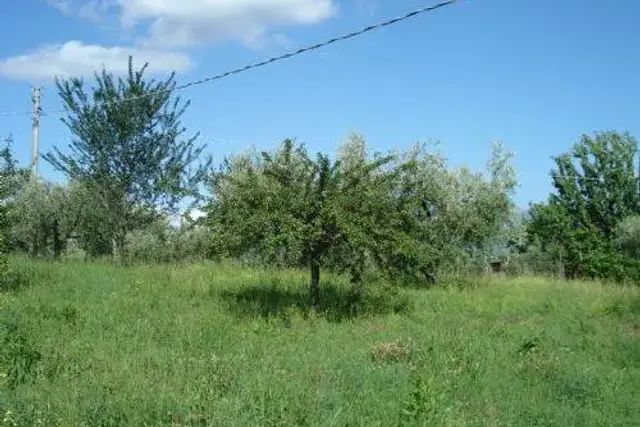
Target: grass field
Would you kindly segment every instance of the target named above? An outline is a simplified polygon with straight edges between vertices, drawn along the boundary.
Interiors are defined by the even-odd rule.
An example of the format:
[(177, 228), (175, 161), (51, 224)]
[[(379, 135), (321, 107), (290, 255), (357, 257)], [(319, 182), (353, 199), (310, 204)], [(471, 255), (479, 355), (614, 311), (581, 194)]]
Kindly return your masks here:
[(126, 269), (95, 263), (31, 263), (16, 258), (12, 266), (25, 278), (20, 289), (0, 292), (0, 425), (19, 426), (397, 426), (401, 425), (498, 426), (640, 426), (640, 294), (637, 290), (527, 278), (490, 280), (472, 289), (378, 290), (370, 292), (357, 315), (345, 305), (345, 284), (340, 278), (325, 276), (323, 308), (310, 311), (305, 293), (306, 272), (240, 269), (223, 265), (203, 264), (178, 267), (138, 267)]

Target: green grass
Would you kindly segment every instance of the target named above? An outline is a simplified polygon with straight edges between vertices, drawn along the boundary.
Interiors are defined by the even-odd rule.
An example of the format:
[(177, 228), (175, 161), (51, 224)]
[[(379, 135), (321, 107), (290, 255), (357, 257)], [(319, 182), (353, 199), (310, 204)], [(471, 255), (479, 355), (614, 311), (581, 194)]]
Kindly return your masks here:
[(172, 426), (396, 426), (400, 425), (499, 426), (640, 426), (640, 294), (637, 289), (605, 287), (594, 283), (567, 283), (533, 278), (495, 279), (469, 290), (373, 290), (357, 312), (346, 303), (346, 283), (338, 277), (325, 277), (324, 306), (310, 311), (305, 292), (306, 272), (264, 271), (209, 264), (174, 267), (117, 268), (106, 264), (65, 263), (59, 264), (13, 260), (13, 268), (30, 280), (10, 291), (0, 292), (0, 426)]

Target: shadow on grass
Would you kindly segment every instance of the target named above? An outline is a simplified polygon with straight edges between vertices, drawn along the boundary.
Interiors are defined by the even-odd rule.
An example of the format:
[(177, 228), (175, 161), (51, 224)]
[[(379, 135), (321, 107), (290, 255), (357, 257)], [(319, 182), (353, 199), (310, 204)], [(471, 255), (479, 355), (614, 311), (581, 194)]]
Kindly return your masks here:
[(214, 292), (221, 296), (228, 304), (230, 311), (238, 317), (247, 318), (261, 317), (266, 319), (273, 318), (279, 318), (288, 323), (291, 311), (299, 313), (306, 319), (311, 313), (319, 315), (332, 322), (340, 322), (361, 316), (408, 312), (411, 308), (411, 302), (407, 295), (396, 289), (367, 290), (359, 301), (350, 290), (331, 283), (322, 284), (320, 304), (314, 306), (311, 301), (308, 288), (302, 286), (298, 289), (283, 288), (277, 284), (256, 285), (240, 289), (228, 289)]

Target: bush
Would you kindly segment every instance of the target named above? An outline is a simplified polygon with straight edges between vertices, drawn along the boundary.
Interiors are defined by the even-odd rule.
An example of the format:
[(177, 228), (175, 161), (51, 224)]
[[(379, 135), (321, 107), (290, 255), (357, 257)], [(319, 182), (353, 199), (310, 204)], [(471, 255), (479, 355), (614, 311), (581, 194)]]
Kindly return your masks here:
[(131, 262), (157, 263), (168, 262), (171, 260), (171, 251), (167, 243), (165, 233), (158, 233), (148, 229), (144, 229), (134, 231), (128, 234), (125, 241), (124, 254), (126, 261)]
[(627, 255), (635, 259), (640, 259), (640, 216), (634, 215), (626, 218), (615, 228), (615, 241), (618, 248)]
[(601, 252), (594, 252), (585, 254), (581, 263), (579, 272), (581, 277), (586, 277), (592, 279), (601, 279), (614, 281), (617, 283), (623, 283), (627, 282), (640, 283), (640, 261), (631, 258), (623, 254), (612, 251)]
[(172, 250), (172, 256), (174, 260), (203, 260), (207, 258), (210, 252), (211, 233), (207, 228), (199, 226), (189, 227), (185, 226), (173, 231), (171, 240)]
[(146, 228), (133, 231), (128, 234), (125, 243), (124, 252), (125, 260), (130, 263), (140, 262), (145, 263), (162, 263), (188, 261), (202, 260), (206, 259), (210, 251), (210, 232), (206, 228), (197, 226), (184, 226), (177, 228), (172, 227), (164, 221), (160, 221)]
[(505, 267), (505, 274), (512, 276), (528, 275), (545, 276), (562, 276), (563, 272), (562, 261), (558, 254), (551, 251), (544, 251), (537, 245), (531, 245), (525, 252), (512, 255)]

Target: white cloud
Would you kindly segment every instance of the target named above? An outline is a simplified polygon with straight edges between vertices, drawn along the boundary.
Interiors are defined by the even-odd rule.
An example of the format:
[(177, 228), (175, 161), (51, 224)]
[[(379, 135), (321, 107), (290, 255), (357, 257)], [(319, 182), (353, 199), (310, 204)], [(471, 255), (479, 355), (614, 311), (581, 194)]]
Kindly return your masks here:
[(110, 47), (95, 45), (86, 45), (79, 41), (70, 41), (60, 45), (50, 46), (22, 55), (0, 60), (0, 75), (9, 78), (25, 80), (51, 80), (55, 75), (70, 76), (90, 76), (96, 71), (103, 67), (116, 74), (123, 74), (127, 72), (128, 66), (128, 58), (131, 54), (137, 63), (141, 64), (145, 62), (149, 62), (149, 72), (153, 73), (174, 71), (179, 72), (188, 70), (192, 65), (190, 59), (184, 54), (159, 50), (139, 49), (118, 46)]
[(270, 27), (286, 25), (306, 25), (320, 22), (332, 16), (336, 7), (331, 0), (197, 0), (178, 2), (167, 0), (119, 0), (122, 6), (122, 25), (133, 25), (145, 19), (151, 19), (148, 41), (153, 45), (186, 46), (209, 43), (229, 38), (238, 39), (246, 43), (254, 43), (265, 35)]
[(186, 47), (211, 43), (226, 39), (235, 39), (250, 44), (256, 44), (271, 28), (281, 26), (314, 24), (325, 20), (334, 15), (337, 10), (336, 0), (46, 0), (66, 14), (74, 14), (85, 17), (108, 16), (110, 11), (115, 11), (123, 28), (141, 30), (141, 39), (147, 45), (169, 47)]
[(267, 43), (274, 43), (282, 47), (290, 45), (291, 41), (283, 34), (271, 32), (276, 28), (297, 25), (309, 25), (321, 22), (333, 16), (337, 10), (337, 0), (45, 0), (51, 5), (67, 15), (83, 18), (104, 26), (119, 27), (119, 35), (126, 34), (137, 41), (137, 47), (86, 45), (79, 41), (69, 41), (61, 45), (49, 46), (18, 56), (0, 60), (0, 75), (9, 78), (33, 80), (50, 79), (56, 75), (91, 75), (102, 66), (117, 74), (126, 72), (128, 55), (132, 55), (137, 62), (149, 62), (151, 71), (185, 71), (192, 65), (188, 55), (171, 50), (209, 44), (225, 40), (238, 40), (252, 47), (263, 47)]

